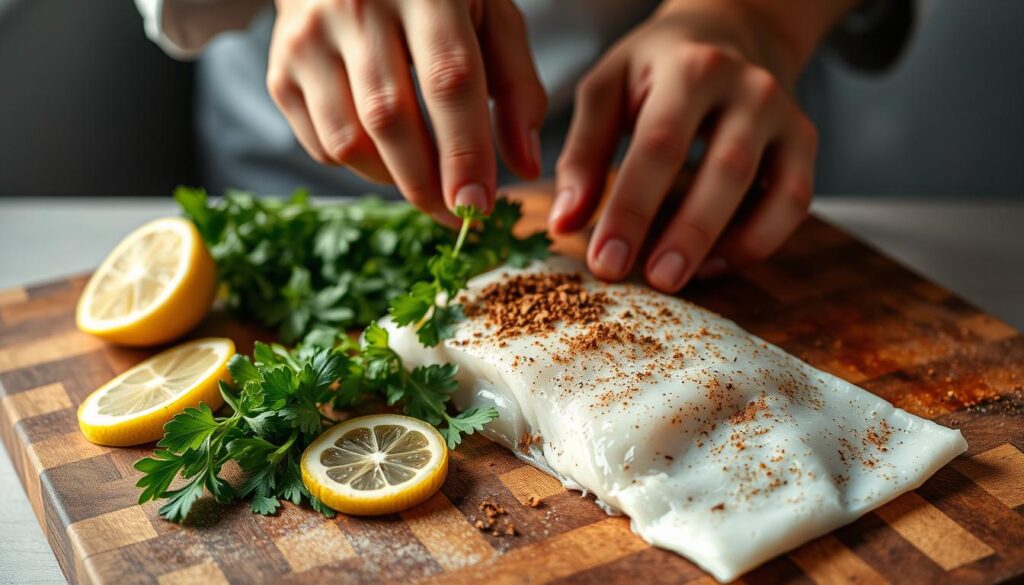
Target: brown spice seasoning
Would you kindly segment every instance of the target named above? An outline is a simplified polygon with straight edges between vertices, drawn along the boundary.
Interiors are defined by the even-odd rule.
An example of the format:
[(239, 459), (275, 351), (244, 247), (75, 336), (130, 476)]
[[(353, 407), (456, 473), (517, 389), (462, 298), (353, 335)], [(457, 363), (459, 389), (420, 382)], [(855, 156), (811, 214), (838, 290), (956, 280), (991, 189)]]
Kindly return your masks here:
[(468, 317), (484, 316), (489, 325), (496, 327), (495, 336), (505, 338), (537, 333), (553, 330), (555, 322), (576, 323), (595, 323), (605, 312), (610, 300), (604, 292), (588, 293), (583, 286), (580, 275), (564, 273), (533, 273), (513, 276), (485, 287), (477, 298), (464, 308)]
[(499, 518), (507, 515), (506, 510), (502, 506), (491, 500), (487, 499), (479, 504), (478, 508), (483, 514), (484, 518), (477, 518), (474, 523), (474, 527), (482, 531), (489, 531), (491, 535), (496, 537), (505, 536), (515, 536), (517, 532), (514, 524), (507, 517), (503, 527), (499, 525)]
[[(639, 334), (620, 322), (599, 322), (590, 324), (584, 332), (566, 340), (570, 353), (575, 354), (598, 349), (602, 344), (626, 344), (640, 348), (646, 356), (650, 357), (664, 349), (663, 344), (653, 336)], [(648, 376), (652, 373), (646, 372)]]
[[(743, 409), (730, 417), (730, 422), (735, 425), (751, 421), (757, 418), (758, 414), (763, 411), (767, 411), (768, 406), (763, 396), (751, 402)], [(730, 383), (727, 387), (731, 387)]]
[(884, 418), (880, 423), (877, 431), (872, 427), (868, 427), (866, 435), (866, 441), (874, 446), (879, 450), (884, 452), (888, 450), (887, 445), (892, 435), (892, 430)]

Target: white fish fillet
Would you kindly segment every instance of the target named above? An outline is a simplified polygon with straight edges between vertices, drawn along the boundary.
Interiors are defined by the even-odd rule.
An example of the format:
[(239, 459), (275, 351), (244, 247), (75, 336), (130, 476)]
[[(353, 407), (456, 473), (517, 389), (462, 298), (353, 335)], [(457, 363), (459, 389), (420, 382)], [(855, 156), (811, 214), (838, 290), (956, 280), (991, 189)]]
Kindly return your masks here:
[[(591, 279), (577, 261), (556, 257), (521, 271), (502, 269), (472, 279), (468, 293), (470, 301), (488, 284), (521, 272), (579, 272), (589, 292), (603, 291), (614, 300), (603, 320), (634, 323), (638, 331), (661, 342), (656, 352), (634, 344), (610, 343), (588, 352), (568, 353), (565, 338), (583, 334), (585, 325), (558, 323), (555, 333), (506, 338), (500, 348), (492, 327), (481, 316), (461, 322), (454, 338), (433, 349), (418, 344), (413, 329), (387, 324), (393, 345), (409, 366), (452, 361), (460, 366), (460, 386), (453, 399), (456, 407), (495, 406), (501, 415), (485, 429), (485, 434), (564, 482), (567, 487), (593, 493), (605, 510), (629, 515), (633, 531), (650, 544), (682, 554), (721, 581), (727, 581), (788, 550), (847, 523), (918, 485), (968, 447), (961, 434), (893, 407), (889, 402), (805, 363), (739, 328), (736, 324), (698, 306), (636, 285), (607, 285)], [(540, 446), (521, 442), (524, 434), (542, 438)]]

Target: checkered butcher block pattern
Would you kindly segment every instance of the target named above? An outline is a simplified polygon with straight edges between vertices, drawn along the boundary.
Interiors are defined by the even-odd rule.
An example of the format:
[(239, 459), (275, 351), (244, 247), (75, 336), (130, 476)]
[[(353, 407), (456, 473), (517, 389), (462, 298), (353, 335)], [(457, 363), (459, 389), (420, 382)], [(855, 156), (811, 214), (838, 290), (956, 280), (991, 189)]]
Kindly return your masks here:
[[(332, 520), (288, 504), (274, 517), (252, 515), (246, 506), (201, 501), (185, 527), (159, 520), (155, 504), (137, 505), (135, 460), (149, 453), (152, 447), (117, 449), (89, 445), (77, 430), (75, 408), (92, 389), (154, 352), (113, 347), (74, 329), (73, 311), (86, 277), (0, 292), (0, 432), (40, 523), (69, 581), (88, 583), (413, 583), (713, 583), (710, 578), (680, 556), (650, 547), (631, 534), (626, 518), (606, 516), (595, 504), (476, 435), (453, 453), (451, 470), (442, 490), (426, 503), (398, 515), (374, 518), (338, 517)], [(912, 412), (963, 431), (971, 449), (916, 490), (857, 521), (770, 562), (740, 579), (748, 583), (993, 583), (1024, 577), (1024, 336), (819, 219), (810, 218), (772, 261), (720, 281), (692, 287), (685, 296), (733, 319), (757, 335)], [(473, 527), (481, 500), (501, 503), (518, 534), (496, 538)], [(215, 313), (196, 335), (216, 334), (234, 337), (243, 352), (266, 334)], [(541, 225), (547, 199), (538, 188), (522, 190), (530, 226)], [(580, 240), (559, 243), (569, 253), (582, 251)], [(524, 505), (532, 495), (544, 500), (539, 508)]]

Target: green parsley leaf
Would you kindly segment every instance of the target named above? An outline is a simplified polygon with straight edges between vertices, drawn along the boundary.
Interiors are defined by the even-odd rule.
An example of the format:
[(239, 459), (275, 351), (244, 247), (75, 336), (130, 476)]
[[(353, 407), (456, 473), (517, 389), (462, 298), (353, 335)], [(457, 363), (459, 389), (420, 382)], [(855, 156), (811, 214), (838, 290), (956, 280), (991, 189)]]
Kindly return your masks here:
[(464, 411), (453, 417), (446, 416), (448, 427), (440, 431), (445, 438), (450, 449), (454, 449), (461, 443), (462, 435), (468, 435), (481, 430), (485, 424), (498, 417), (498, 412), (492, 406), (484, 409), (472, 408)]
[(314, 437), (322, 431), (320, 412), (316, 404), (307, 402), (285, 405), (277, 411), (279, 416), (288, 421), (293, 427), (297, 428), (306, 434)]
[(297, 380), (293, 371), (288, 365), (276, 365), (262, 371), (263, 382), (260, 386), (264, 396), (265, 407), (271, 410), (279, 410), (287, 404), (295, 393), (297, 388)]
[(181, 413), (175, 416), (164, 426), (165, 436), (157, 443), (158, 447), (177, 453), (182, 451), (199, 449), (220, 427), (208, 405), (201, 402), (197, 408), (187, 408)]
[(163, 496), (169, 501), (159, 508), (159, 515), (168, 520), (175, 522), (180, 522), (187, 516), (193, 505), (203, 494), (204, 478), (201, 476), (195, 478), (183, 487), (174, 491), (166, 492)]
[(436, 346), (442, 340), (451, 338), (454, 334), (454, 326), (465, 318), (462, 306), (457, 304), (443, 306), (436, 306), (430, 318), (417, 329), (418, 338), (421, 344), (427, 347)]
[(460, 219), (473, 221), (474, 220), (484, 220), (487, 216), (482, 211), (473, 206), (461, 205), (457, 205), (454, 214)]
[(455, 375), (457, 371), (457, 366), (453, 364), (434, 364), (416, 367), (411, 373), (407, 375), (403, 385), (405, 389), (403, 400), (405, 405), (404, 411), (407, 415), (419, 418), (436, 426), (441, 423), (445, 415), (445, 404), (450, 398), (450, 394), (457, 386)]
[(307, 492), (305, 494), (309, 499), (312, 508), (323, 515), (328, 518), (333, 518), (336, 514), (336, 512), (321, 501)]
[(308, 398), (318, 401), (320, 394), (329, 388), (334, 382), (338, 380), (346, 369), (348, 360), (344, 354), (327, 349), (316, 350), (311, 359), (302, 368), (300, 376), (300, 386)]
[(139, 504), (162, 497), (185, 463), (182, 457), (166, 450), (158, 449), (154, 452), (153, 457), (141, 459), (134, 464), (134, 468), (144, 474), (136, 483), (137, 487), (144, 488), (139, 498)]
[(389, 313), (399, 326), (404, 326), (418, 322), (423, 319), (434, 305), (438, 293), (437, 288), (433, 283), (425, 282), (418, 282), (412, 285), (410, 292), (406, 295), (399, 296), (393, 299), (389, 307)]
[(251, 382), (261, 382), (262, 379), (257, 369), (248, 357), (240, 354), (236, 354), (228, 361), (228, 370), (237, 385), (244, 386)]
[(260, 495), (253, 495), (250, 508), (252, 512), (262, 515), (273, 515), (280, 508), (281, 504), (277, 498), (273, 497), (268, 497)]
[(275, 467), (267, 465), (263, 465), (246, 479), (239, 488), (238, 493), (241, 497), (246, 497), (250, 495), (256, 495), (269, 497), (276, 492), (276, 471)]
[(245, 470), (255, 470), (265, 467), (269, 456), (278, 447), (261, 437), (244, 437), (233, 440), (226, 445), (228, 455), (234, 460)]
[(225, 503), (231, 502), (235, 496), (235, 490), (227, 481), (219, 477), (220, 466), (213, 466), (205, 475), (204, 485), (215, 497), (218, 502)]
[[(300, 504), (306, 489), (301, 477), (301, 470), (298, 462), (289, 455), (287, 462), (281, 475), (280, 486), (277, 491), (280, 498), (291, 502), (296, 505)], [(296, 459), (301, 455), (295, 455)]]

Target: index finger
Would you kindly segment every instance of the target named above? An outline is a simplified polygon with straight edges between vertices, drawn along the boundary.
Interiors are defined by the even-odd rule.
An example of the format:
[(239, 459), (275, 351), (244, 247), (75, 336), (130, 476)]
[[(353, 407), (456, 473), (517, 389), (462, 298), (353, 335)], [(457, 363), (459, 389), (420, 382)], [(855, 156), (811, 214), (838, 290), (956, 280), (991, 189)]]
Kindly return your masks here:
[(471, 205), (488, 212), (495, 197), (496, 165), (491, 133), (486, 81), (480, 49), (469, 13), (454, 3), (406, 2), (402, 4), (406, 38), (437, 142), (444, 199), (450, 208), (460, 205)]

